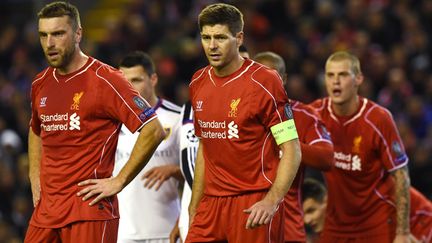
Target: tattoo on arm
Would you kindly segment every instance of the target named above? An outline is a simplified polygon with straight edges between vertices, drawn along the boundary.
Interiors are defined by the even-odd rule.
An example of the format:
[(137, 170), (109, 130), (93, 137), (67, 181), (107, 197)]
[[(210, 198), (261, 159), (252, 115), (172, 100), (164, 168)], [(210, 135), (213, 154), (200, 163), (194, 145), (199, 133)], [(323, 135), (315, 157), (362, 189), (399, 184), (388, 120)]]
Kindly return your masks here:
[(397, 215), (397, 223), (396, 234), (410, 234), (409, 222), (410, 202), (410, 196), (409, 192), (410, 182), (407, 165), (403, 167), (397, 170), (392, 173), (395, 183), (395, 196)]

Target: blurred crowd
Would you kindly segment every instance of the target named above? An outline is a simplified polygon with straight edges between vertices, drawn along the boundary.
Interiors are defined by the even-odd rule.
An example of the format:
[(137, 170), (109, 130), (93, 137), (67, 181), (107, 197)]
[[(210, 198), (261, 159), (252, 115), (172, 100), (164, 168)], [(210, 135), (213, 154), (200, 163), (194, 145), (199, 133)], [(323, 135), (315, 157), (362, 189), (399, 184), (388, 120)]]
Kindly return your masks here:
[[(228, 2), (237, 6), (245, 15), (245, 44), (251, 55), (263, 51), (273, 51), (281, 55), (286, 61), (289, 79), (287, 89), (289, 96), (307, 103), (325, 94), (322, 86), (324, 61), (331, 53), (338, 50), (349, 50), (360, 58), (366, 79), (361, 89), (361, 94), (388, 108), (394, 116), (410, 159), (411, 184), (432, 199), (432, 1), (426, 0), (266, 0), (240, 0)], [(36, 2), (29, 0), (8, 1), (0, 3), (0, 107), (0, 242), (20, 242), (33, 208), (28, 176), (27, 138), (30, 109), (29, 97), (32, 77), (46, 66), (37, 33)], [(197, 23), (197, 15), (204, 6), (215, 1), (204, 0), (178, 1), (174, 0), (133, 0), (124, 5), (124, 15), (116, 20), (105, 22), (108, 35), (100, 41), (84, 40), (83, 48), (86, 53), (114, 66), (118, 65), (119, 60), (130, 51), (138, 49), (148, 52), (156, 62), (160, 83), (158, 90), (160, 95), (180, 105), (188, 99), (188, 83), (194, 71), (207, 64), (201, 48)]]

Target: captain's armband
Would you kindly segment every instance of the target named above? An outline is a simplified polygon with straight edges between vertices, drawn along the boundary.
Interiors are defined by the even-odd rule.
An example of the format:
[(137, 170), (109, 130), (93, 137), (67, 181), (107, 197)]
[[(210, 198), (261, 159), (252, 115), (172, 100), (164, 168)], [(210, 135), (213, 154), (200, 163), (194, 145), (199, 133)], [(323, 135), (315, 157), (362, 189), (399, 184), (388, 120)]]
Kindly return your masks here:
[(298, 136), (296, 128), (294, 121), (294, 119), (290, 119), (278, 124), (271, 127), (271, 131), (276, 142), (278, 146), (279, 145), (285, 142), (298, 138)]

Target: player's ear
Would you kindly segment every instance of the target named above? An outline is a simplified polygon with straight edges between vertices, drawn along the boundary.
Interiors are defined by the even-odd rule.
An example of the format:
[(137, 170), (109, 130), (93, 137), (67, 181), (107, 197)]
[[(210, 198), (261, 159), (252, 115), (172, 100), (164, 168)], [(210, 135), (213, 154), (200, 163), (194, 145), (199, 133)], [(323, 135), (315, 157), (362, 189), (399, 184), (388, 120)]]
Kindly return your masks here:
[(244, 34), (243, 31), (241, 31), (237, 33), (236, 36), (236, 41), (237, 47), (240, 47), (243, 43), (244, 38)]
[(360, 86), (363, 82), (364, 81), (364, 77), (362, 73), (360, 73), (356, 75), (355, 78), (355, 82), (356, 86)]
[(150, 80), (152, 87), (156, 87), (156, 86), (158, 82), (158, 75), (155, 73), (154, 73), (150, 75)]
[(82, 29), (81, 27), (77, 27), (77, 29), (75, 31), (75, 43), (80, 43), (82, 38)]

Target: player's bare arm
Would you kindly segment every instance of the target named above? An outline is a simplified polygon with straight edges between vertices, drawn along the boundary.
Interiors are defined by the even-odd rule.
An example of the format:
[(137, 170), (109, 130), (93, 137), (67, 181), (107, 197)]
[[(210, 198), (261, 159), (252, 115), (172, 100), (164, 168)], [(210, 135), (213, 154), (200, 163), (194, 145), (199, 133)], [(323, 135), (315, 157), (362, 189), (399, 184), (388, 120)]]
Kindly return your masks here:
[(298, 139), (294, 139), (283, 143), (279, 146), (282, 152), (282, 156), (278, 168), (275, 180), (269, 191), (263, 199), (244, 211), (244, 212), (249, 214), (246, 224), (246, 229), (252, 229), (261, 225), (268, 224), (276, 211), (279, 204), (281, 202), (288, 191), (296, 175), (301, 159), (301, 153), (300, 144)]
[(82, 196), (82, 200), (85, 201), (95, 196), (96, 196), (89, 204), (91, 207), (102, 199), (116, 194), (122, 190), (142, 169), (147, 163), (160, 143), (161, 143), (165, 136), (163, 128), (158, 119), (153, 119), (141, 129), (141, 131), (135, 144), (130, 157), (128, 161), (116, 177), (100, 179), (91, 179), (80, 182), (78, 186), (86, 187), (78, 192), (76, 196)]
[(409, 224), (410, 200), (409, 188), (410, 186), (410, 178), (409, 180), (407, 165), (401, 168), (396, 170), (392, 174), (393, 178), (395, 182), (395, 196), (397, 215), (397, 220), (396, 237), (393, 243), (405, 242), (409, 242), (410, 229)]
[(181, 171), (179, 165), (175, 165), (173, 164), (171, 165), (166, 165), (154, 167), (147, 171), (142, 175), (141, 180), (145, 180), (144, 185), (144, 187), (150, 189), (154, 186), (156, 191), (161, 187), (163, 183), (172, 177), (178, 180), (179, 181), (183, 181), (184, 179), (181, 173)]
[(31, 184), (32, 195), (33, 199), (33, 205), (36, 206), (40, 199), (40, 173), (41, 151), (41, 138), (35, 134), (31, 128), (29, 130), (28, 144), (29, 166), (29, 176)]
[(195, 162), (194, 179), (192, 187), (192, 194), (191, 199), (188, 210), (189, 212), (189, 225), (191, 225), (196, 212), (197, 207), (202, 197), (204, 190), (204, 177), (205, 163), (203, 155), (203, 146), (201, 141), (200, 140), (197, 153), (197, 157)]

